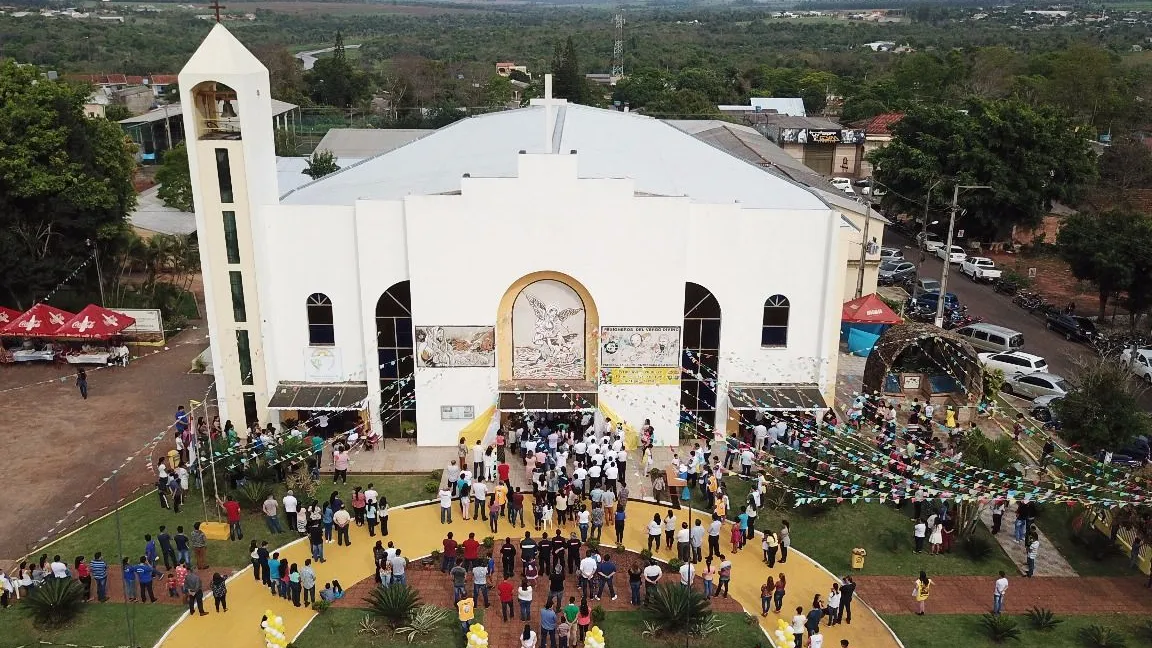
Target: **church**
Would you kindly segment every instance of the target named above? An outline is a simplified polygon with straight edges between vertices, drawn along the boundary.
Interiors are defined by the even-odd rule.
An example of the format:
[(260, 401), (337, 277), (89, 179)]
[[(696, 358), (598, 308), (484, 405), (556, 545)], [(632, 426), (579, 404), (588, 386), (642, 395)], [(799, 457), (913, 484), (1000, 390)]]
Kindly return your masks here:
[(842, 210), (810, 189), (722, 151), (665, 122), (637, 114), (582, 106), (551, 98), (550, 87), (528, 107), (468, 118), (282, 194), (278, 186), (268, 71), (219, 23), (179, 74), (189, 156), (220, 418), (235, 422), (329, 419), (431, 447), (488, 437), (507, 416), (533, 412), (590, 413), (635, 431), (649, 418), (658, 445), (676, 444), (682, 430), (733, 432), (767, 410), (821, 413), (835, 392), (839, 323), (846, 281), (845, 259), (855, 255), (846, 235), (857, 230)]

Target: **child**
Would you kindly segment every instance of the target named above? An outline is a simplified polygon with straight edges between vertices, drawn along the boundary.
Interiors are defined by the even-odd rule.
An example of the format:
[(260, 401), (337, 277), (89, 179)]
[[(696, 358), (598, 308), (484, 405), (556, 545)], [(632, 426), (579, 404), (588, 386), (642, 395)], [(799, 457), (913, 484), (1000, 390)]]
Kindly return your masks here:
[(535, 530), (537, 531), (541, 531), (543, 527), (543, 509), (540, 498), (535, 498), (533, 506), (533, 511)]
[(732, 524), (731, 539), (733, 553), (737, 553), (742, 545), (743, 539), (743, 534), (739, 525), (740, 524)]
[(529, 582), (530, 586), (535, 587), (536, 580), (539, 574), (539, 572), (536, 560), (532, 559), (525, 564), (523, 571), (524, 578)]
[(168, 573), (165, 577), (167, 585), (168, 594), (170, 598), (176, 598), (180, 596), (179, 590), (174, 573)]
[(332, 586), (333, 594), (335, 599), (340, 599), (344, 597), (344, 589), (341, 585), (337, 580), (332, 580)]
[[(561, 620), (556, 630), (556, 635), (558, 638), (558, 642), (559, 648), (569, 648), (568, 637), (571, 630), (570, 624), (565, 615), (561, 615)], [(579, 648), (574, 646), (570, 648)]]

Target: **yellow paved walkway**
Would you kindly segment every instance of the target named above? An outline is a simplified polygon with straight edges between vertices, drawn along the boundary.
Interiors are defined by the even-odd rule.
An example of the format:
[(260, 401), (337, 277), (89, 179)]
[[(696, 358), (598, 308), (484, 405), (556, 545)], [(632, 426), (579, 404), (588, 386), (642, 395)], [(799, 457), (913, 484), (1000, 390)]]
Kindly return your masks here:
[[(167, 648), (264, 648), (263, 636), (258, 623), (267, 608), (283, 617), (287, 634), (294, 638), (314, 615), (309, 609), (295, 607), (272, 595), (254, 580), (250, 567), (238, 573), (228, 584), (229, 613), (213, 614), (210, 598), (206, 603), (209, 616), (182, 617), (158, 644)], [(424, 556), (441, 547), (441, 541), (448, 530), (454, 531), (458, 540), (466, 538), (468, 532), (476, 532), (478, 539), (490, 535), (487, 523), (456, 519), (452, 525), (439, 525), (439, 506), (433, 505), (390, 509), (390, 539), (410, 558)], [(317, 566), (318, 589), (333, 578), (348, 587), (373, 574), (372, 545), (366, 529), (353, 526), (351, 531), (352, 547), (325, 544), (327, 562)], [(788, 585), (783, 611), (789, 620), (798, 605), (808, 610), (816, 592), (826, 599), (833, 579), (817, 564), (798, 553), (791, 551), (788, 564), (776, 566), (773, 574), (784, 571)], [(757, 542), (739, 553), (729, 556), (733, 563), (731, 594), (748, 611), (754, 613), (767, 630), (775, 630), (777, 615), (773, 613), (766, 618), (760, 617), (759, 587), (769, 573)], [(857, 599), (852, 626), (842, 625), (825, 630), (825, 646), (839, 647), (840, 639), (849, 638), (852, 648), (894, 648), (900, 644), (874, 613)], [(624, 542), (629, 549), (640, 550), (646, 545), (646, 524), (654, 513), (665, 514), (667, 509), (643, 501), (631, 501), (628, 506), (628, 525)], [(301, 541), (279, 550), (283, 556), (301, 565), (310, 554), (307, 542)], [(497, 537), (523, 537), (523, 531), (502, 525)], [(727, 552), (730, 527), (726, 523), (720, 548)], [(688, 510), (676, 511), (679, 520), (687, 520)], [(659, 552), (658, 557), (670, 558), (674, 552)], [(610, 538), (611, 530), (605, 529), (605, 538)]]

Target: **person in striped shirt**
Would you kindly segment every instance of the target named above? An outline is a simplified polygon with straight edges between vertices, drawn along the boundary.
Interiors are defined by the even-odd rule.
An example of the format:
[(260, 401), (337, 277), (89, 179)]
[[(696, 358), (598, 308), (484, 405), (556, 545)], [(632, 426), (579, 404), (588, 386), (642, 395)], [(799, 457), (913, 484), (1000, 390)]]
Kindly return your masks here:
[(97, 596), (98, 602), (103, 602), (107, 601), (107, 583), (108, 569), (107, 564), (102, 558), (102, 552), (96, 552), (89, 564), (90, 575), (96, 584)]

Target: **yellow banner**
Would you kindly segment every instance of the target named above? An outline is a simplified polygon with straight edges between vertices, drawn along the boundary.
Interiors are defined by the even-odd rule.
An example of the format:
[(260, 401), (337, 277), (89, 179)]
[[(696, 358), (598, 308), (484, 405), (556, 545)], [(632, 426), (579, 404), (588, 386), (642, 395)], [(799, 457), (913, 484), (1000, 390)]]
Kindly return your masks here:
[(600, 384), (623, 385), (672, 385), (679, 384), (680, 380), (681, 369), (677, 367), (614, 367), (600, 370)]

